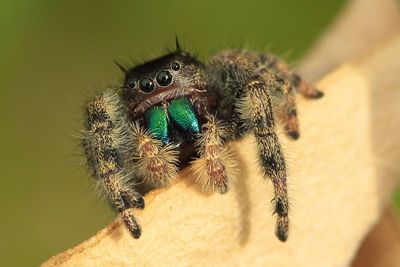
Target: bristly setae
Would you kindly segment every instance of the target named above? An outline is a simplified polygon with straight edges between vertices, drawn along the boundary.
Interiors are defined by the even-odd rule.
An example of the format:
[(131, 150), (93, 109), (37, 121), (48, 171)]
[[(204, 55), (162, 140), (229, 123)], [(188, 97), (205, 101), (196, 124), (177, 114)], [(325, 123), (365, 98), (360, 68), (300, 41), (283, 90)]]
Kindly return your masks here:
[(284, 124), (288, 136), (294, 139), (299, 138), (299, 130), (295, 99), (295, 94), (299, 93), (308, 98), (319, 98), (323, 94), (295, 73), (279, 58), (269, 53), (259, 53), (247, 51), (222, 51), (204, 63), (182, 50), (177, 42), (176, 51), (129, 69), (121, 68), (125, 73), (125, 79), (120, 87), (106, 90), (92, 99), (87, 105), (87, 116), (83, 141), (83, 146), (92, 175), (107, 195), (133, 237), (139, 238), (142, 231), (134, 216), (132, 208), (144, 208), (144, 200), (135, 185), (142, 183), (154, 187), (167, 186), (176, 176), (177, 172), (187, 161), (181, 154), (198, 157), (191, 165), (194, 174), (205, 191), (228, 192), (229, 182), (235, 174), (236, 165), (226, 146), (227, 142), (237, 140), (247, 133), (254, 134), (258, 148), (258, 161), (265, 179), (269, 179), (273, 182), (275, 194), (273, 199), (274, 211), (277, 216), (276, 235), (282, 241), (287, 241), (289, 226), (286, 164), (276, 132), (276, 115)]

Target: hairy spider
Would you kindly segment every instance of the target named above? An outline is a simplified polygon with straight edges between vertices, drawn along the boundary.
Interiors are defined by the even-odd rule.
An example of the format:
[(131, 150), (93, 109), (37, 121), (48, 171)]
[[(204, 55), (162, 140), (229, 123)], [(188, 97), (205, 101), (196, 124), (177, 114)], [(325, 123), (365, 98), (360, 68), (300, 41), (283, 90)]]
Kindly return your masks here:
[(145, 204), (141, 194), (137, 188), (137, 184), (142, 183), (155, 187), (167, 186), (176, 176), (177, 172), (187, 161), (188, 157), (198, 157), (191, 165), (193, 172), (206, 191), (227, 192), (230, 180), (235, 172), (235, 163), (226, 147), (227, 142), (237, 140), (248, 133), (254, 134), (258, 149), (258, 161), (265, 179), (269, 178), (273, 181), (275, 195), (273, 199), (274, 211), (277, 215), (276, 236), (282, 241), (286, 241), (289, 227), (286, 165), (279, 140), (276, 134), (276, 114), (284, 124), (287, 134), (294, 139), (299, 138), (299, 130), (295, 99), (296, 91), (308, 98), (319, 98), (323, 94), (295, 73), (281, 60), (272, 54), (243, 51), (224, 51), (217, 54), (204, 64), (181, 48), (176, 41), (176, 51), (129, 69), (119, 66), (125, 73), (125, 79), (121, 87), (106, 90), (92, 99), (87, 106), (87, 119), (84, 133), (83, 146), (92, 175), (98, 182), (121, 217), (123, 222), (134, 238), (140, 238), (141, 230), (130, 208), (144, 209)]

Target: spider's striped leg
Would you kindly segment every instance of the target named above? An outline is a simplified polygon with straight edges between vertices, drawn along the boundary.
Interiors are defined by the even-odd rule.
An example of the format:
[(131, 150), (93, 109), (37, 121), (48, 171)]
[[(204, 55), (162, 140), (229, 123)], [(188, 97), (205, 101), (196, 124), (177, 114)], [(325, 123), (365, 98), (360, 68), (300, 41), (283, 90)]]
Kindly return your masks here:
[(295, 95), (295, 90), (290, 82), (282, 79), (268, 71), (265, 69), (261, 72), (261, 76), (265, 83), (267, 87), (271, 90), (271, 94), (274, 94), (280, 108), (280, 115), (283, 121), (286, 132), (291, 138), (295, 139), (299, 139), (299, 122), (297, 114), (296, 102)]
[(133, 145), (133, 162), (132, 160), (133, 167), (141, 178), (148, 184), (158, 187), (162, 187), (168, 185), (172, 179), (176, 178), (177, 173), (178, 153), (171, 145), (163, 145), (161, 141), (152, 136), (149, 132), (145, 130), (137, 123), (132, 123), (130, 132)]
[(205, 191), (217, 191), (221, 193), (224, 193), (228, 191), (228, 182), (234, 175), (235, 167), (235, 163), (230, 154), (227, 147), (224, 147), (224, 140), (227, 136), (226, 127), (212, 115), (207, 115), (207, 121), (203, 126), (203, 130), (195, 144), (198, 150), (199, 158), (192, 162), (191, 168), (197, 177), (197, 181), (202, 185)]
[(310, 83), (302, 78), (297, 74), (296, 73), (292, 73), (289, 78), (295, 88), (305, 97), (313, 99), (317, 99), (322, 97), (323, 96), (323, 92), (322, 92), (317, 89)]
[(242, 96), (238, 99), (237, 110), (242, 120), (254, 133), (258, 148), (258, 158), (265, 178), (271, 178), (274, 186), (275, 196), (273, 200), (274, 206), (274, 211), (277, 215), (276, 235), (282, 241), (287, 241), (289, 226), (288, 211), (289, 207), (287, 191), (287, 175), (286, 166), (281, 146), (278, 139), (275, 128), (275, 120), (270, 96), (265, 83), (258, 78), (251, 78), (245, 83)]
[(118, 97), (109, 90), (89, 102), (87, 108), (87, 115), (86, 128), (84, 132), (83, 146), (92, 175), (109, 198), (114, 207), (119, 213), (124, 223), (134, 238), (139, 238), (141, 234), (141, 229), (134, 216), (129, 208), (133, 207), (138, 208), (144, 208), (144, 201), (142, 197), (134, 188), (130, 181), (129, 175), (125, 165), (126, 164), (124, 152), (128, 141), (126, 133), (123, 127), (124, 123), (121, 121), (124, 117), (121, 111)]
[(295, 89), (305, 97), (315, 99), (322, 97), (323, 93), (315, 88), (312, 84), (303, 79), (297, 74), (293, 71), (290, 68), (285, 62), (278, 57), (270, 53), (260, 54), (260, 59), (263, 64), (274, 73), (278, 76), (282, 78), (291, 82)]

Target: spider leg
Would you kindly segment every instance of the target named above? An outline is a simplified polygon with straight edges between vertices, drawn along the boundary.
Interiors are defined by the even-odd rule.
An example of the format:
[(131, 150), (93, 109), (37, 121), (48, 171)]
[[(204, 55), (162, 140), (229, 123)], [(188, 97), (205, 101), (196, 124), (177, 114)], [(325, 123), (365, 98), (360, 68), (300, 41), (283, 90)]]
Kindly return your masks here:
[(93, 176), (103, 190), (108, 196), (111, 202), (120, 215), (124, 223), (134, 238), (139, 238), (141, 234), (141, 229), (134, 216), (129, 208), (144, 208), (144, 201), (142, 197), (133, 187), (130, 180), (131, 176), (126, 169), (124, 157), (125, 152), (124, 147), (127, 141), (126, 132), (122, 125), (121, 118), (124, 118), (120, 106), (118, 97), (109, 90), (89, 102), (87, 106), (87, 122), (82, 145), (83, 145), (87, 160)]
[(270, 53), (260, 54), (260, 61), (269, 69), (274, 73), (280, 77), (286, 80), (286, 79), (290, 81), (293, 85), (296, 91), (300, 93), (305, 97), (315, 99), (322, 97), (323, 93), (315, 88), (312, 84), (303, 79), (297, 74), (291, 70), (289, 66), (282, 60), (276, 56)]
[(305, 97), (313, 99), (317, 99), (322, 97), (323, 93), (315, 88), (312, 84), (302, 78), (297, 74), (296, 73), (292, 73), (290, 77), (290, 79), (295, 88)]
[(269, 71), (263, 68), (260, 72), (262, 78), (266, 84), (271, 90), (271, 94), (275, 94), (275, 98), (279, 103), (281, 113), (279, 114), (283, 120), (285, 129), (287, 134), (293, 139), (298, 139), (300, 135), (299, 132), (299, 122), (297, 114), (296, 102), (295, 95), (296, 91), (290, 82), (279, 77)]
[(231, 139), (236, 140), (250, 131), (254, 131), (258, 152), (258, 158), (264, 178), (270, 177), (274, 186), (274, 211), (277, 215), (276, 235), (282, 241), (287, 241), (289, 226), (288, 212), (289, 206), (287, 191), (287, 177), (286, 164), (276, 131), (274, 111), (278, 110), (283, 118), (288, 135), (295, 139), (299, 138), (299, 130), (297, 112), (295, 101), (295, 93), (299, 93), (308, 98), (320, 98), (323, 94), (292, 71), (287, 64), (272, 54), (264, 54), (248, 51), (226, 51), (218, 54), (211, 59), (208, 64), (212, 76), (210, 80), (212, 89), (220, 101), (217, 110), (224, 120), (228, 121), (233, 131)]
[(265, 178), (270, 177), (273, 183), (274, 187), (275, 196), (273, 200), (274, 206), (274, 211), (277, 215), (276, 235), (282, 241), (287, 241), (289, 227), (288, 210), (289, 206), (287, 192), (287, 177), (286, 166), (282, 149), (277, 136), (275, 128), (275, 122), (271, 98), (267, 89), (266, 83), (257, 77), (248, 79), (245, 83), (243, 94), (238, 100), (236, 106), (240, 117), (243, 121), (254, 133), (258, 149), (258, 156), (262, 171)]
[(224, 140), (227, 136), (226, 127), (212, 115), (207, 115), (207, 122), (203, 126), (203, 130), (196, 142), (195, 145), (197, 147), (200, 158), (196, 159), (191, 165), (192, 172), (197, 176), (197, 180), (203, 187), (204, 191), (208, 192), (208, 191), (224, 193), (228, 192), (228, 184), (229, 180), (234, 174), (235, 163), (230, 154), (228, 148), (224, 147)]
[(149, 132), (145, 130), (137, 123), (133, 123), (130, 130), (133, 146), (133, 162), (132, 160), (133, 167), (143, 179), (146, 183), (158, 187), (162, 187), (167, 185), (177, 176), (178, 152), (173, 147), (172, 145), (163, 145), (161, 141), (152, 136)]

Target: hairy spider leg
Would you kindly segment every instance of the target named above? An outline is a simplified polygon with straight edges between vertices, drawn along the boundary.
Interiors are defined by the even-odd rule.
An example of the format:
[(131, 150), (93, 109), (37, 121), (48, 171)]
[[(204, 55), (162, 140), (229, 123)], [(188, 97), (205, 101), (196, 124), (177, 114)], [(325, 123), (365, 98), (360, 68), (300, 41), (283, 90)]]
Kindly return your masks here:
[(276, 133), (274, 116), (271, 98), (265, 83), (258, 76), (247, 80), (243, 89), (243, 96), (239, 98), (236, 105), (241, 119), (254, 133), (258, 149), (258, 157), (265, 179), (269, 178), (273, 181), (275, 195), (273, 200), (274, 204), (274, 211), (277, 215), (276, 235), (280, 241), (286, 241), (288, 236), (289, 226), (288, 211), (289, 207), (287, 191), (287, 174), (285, 161), (281, 146), (278, 137)]
[(296, 102), (295, 95), (296, 91), (290, 82), (279, 77), (269, 71), (265, 67), (258, 71), (261, 76), (267, 87), (271, 90), (271, 94), (273, 94), (281, 112), (279, 114), (284, 123), (284, 127), (288, 136), (289, 136), (293, 139), (298, 139), (300, 135), (299, 132), (299, 122), (297, 114)]
[(312, 84), (301, 78), (298, 74), (291, 70), (291, 68), (282, 60), (278, 57), (270, 53), (263, 53), (259, 54), (260, 62), (266, 66), (270, 71), (274, 73), (278, 76), (285, 80), (289, 80), (292, 84), (297, 92), (301, 93), (304, 97), (308, 98), (315, 99), (322, 97), (323, 93), (315, 88)]
[[(276, 105), (277, 114), (284, 124), (285, 129), (288, 136), (294, 139), (298, 139), (300, 135), (299, 132), (299, 122), (297, 114), (296, 101), (295, 96), (297, 91), (293, 84), (286, 76), (292, 73), (283, 62), (279, 64), (279, 66), (284, 65), (286, 71), (278, 71), (271, 62), (278, 62), (279, 58), (273, 56), (268, 54), (260, 54), (255, 52), (245, 51), (228, 51), (218, 56), (216, 61), (212, 62), (212, 64), (221, 64), (222, 70), (227, 68), (233, 70), (237, 67), (249, 75), (260, 76), (265, 83), (271, 95), (275, 107)], [(222, 60), (222, 64), (217, 61)], [(269, 66), (271, 63), (274, 67)], [(226, 63), (230, 63), (227, 66)]]
[(87, 122), (86, 129), (84, 133), (83, 144), (84, 150), (88, 159), (88, 164), (92, 172), (92, 176), (96, 179), (100, 186), (108, 196), (112, 204), (119, 213), (124, 223), (134, 238), (139, 238), (141, 234), (141, 229), (130, 209), (131, 207), (144, 209), (144, 201), (142, 197), (134, 188), (130, 180), (130, 175), (124, 167), (124, 147), (127, 141), (126, 132), (121, 121), (125, 117), (121, 111), (118, 97), (109, 91), (107, 91), (88, 102), (87, 108)]
[(143, 128), (136, 122), (130, 125), (132, 138), (132, 154), (133, 156), (132, 161), (133, 169), (137, 171), (138, 175), (143, 179), (145, 183), (158, 187), (162, 187), (168, 185), (177, 176), (178, 166), (178, 151), (170, 144), (165, 145), (148, 131)]
[(206, 117), (206, 122), (203, 126), (203, 130), (199, 135), (195, 143), (199, 156), (200, 157), (191, 163), (191, 168), (197, 177), (197, 181), (203, 186), (203, 190), (207, 192), (213, 192), (217, 191), (220, 193), (226, 193), (228, 189), (229, 180), (235, 176), (235, 170), (236, 164), (230, 152), (228, 147), (225, 147), (225, 140), (227, 136), (227, 130), (221, 121), (219, 121), (212, 115), (208, 114)]

